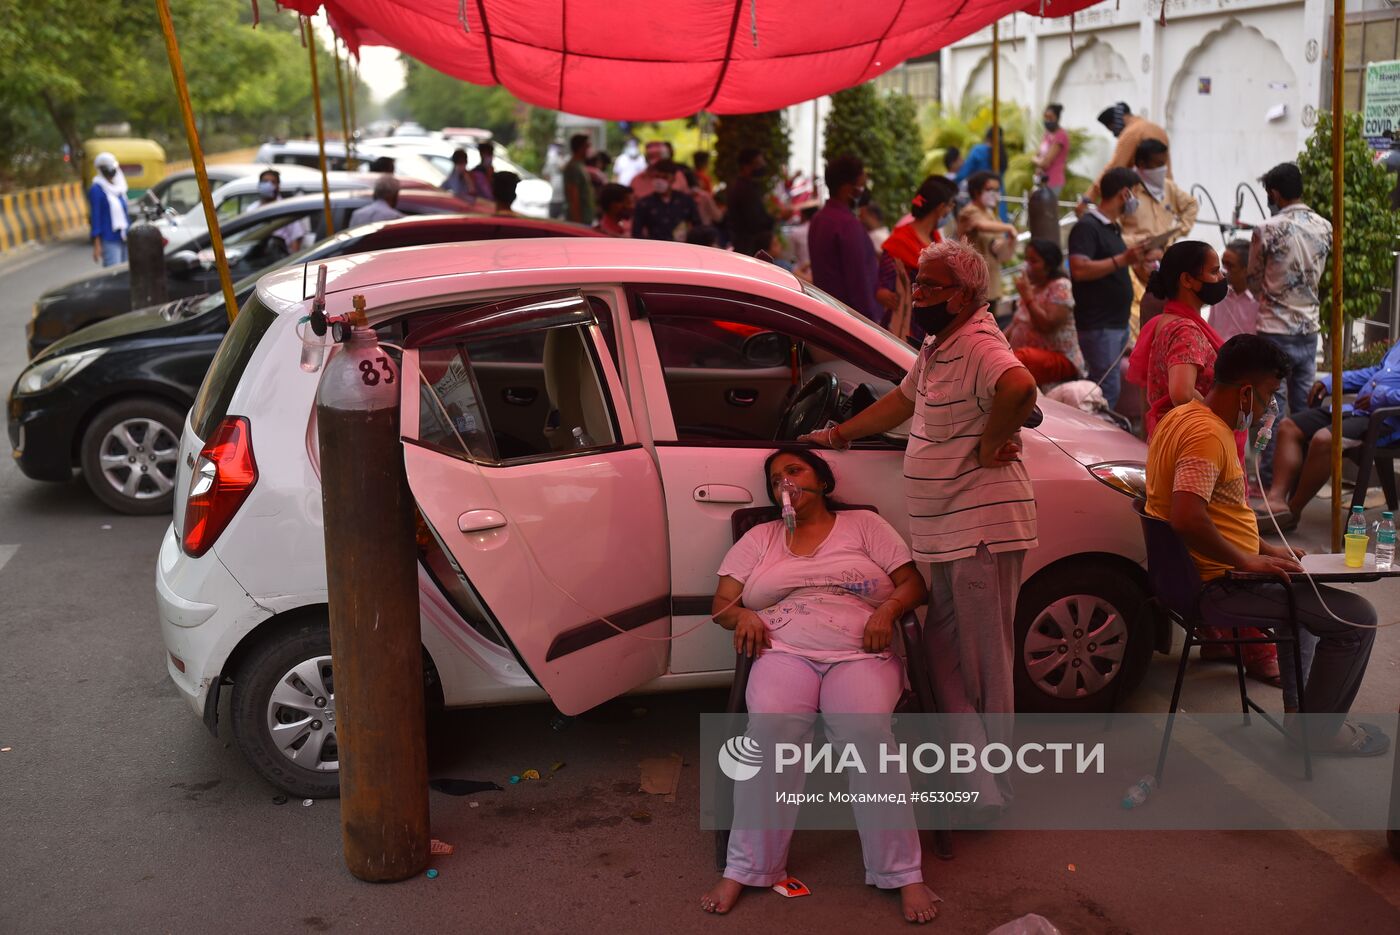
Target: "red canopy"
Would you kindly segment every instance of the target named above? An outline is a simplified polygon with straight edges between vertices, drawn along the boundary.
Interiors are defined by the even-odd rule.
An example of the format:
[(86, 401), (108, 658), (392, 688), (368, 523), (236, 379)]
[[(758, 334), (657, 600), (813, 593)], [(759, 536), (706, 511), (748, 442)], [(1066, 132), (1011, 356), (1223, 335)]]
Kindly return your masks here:
[(280, 5), (308, 15), (324, 8), (332, 27), (356, 53), (361, 45), (389, 45), (444, 73), (478, 85), (502, 84), (520, 99), (535, 105), (603, 119), (658, 120), (687, 116), (702, 110), (725, 114), (772, 110), (866, 82), (905, 60), (940, 49), (1017, 10), (1056, 18), (1093, 5), (1096, 0), (727, 0), (278, 0)]

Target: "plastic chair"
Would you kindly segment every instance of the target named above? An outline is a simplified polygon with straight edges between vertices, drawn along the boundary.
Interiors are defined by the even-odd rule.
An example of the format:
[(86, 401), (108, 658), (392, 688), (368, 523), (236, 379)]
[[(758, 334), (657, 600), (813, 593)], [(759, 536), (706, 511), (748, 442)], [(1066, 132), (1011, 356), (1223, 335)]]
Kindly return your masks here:
[[(929, 714), (938, 713), (921, 625), (915, 612), (910, 611), (899, 620), (899, 632), (904, 645), (906, 674), (910, 687), (898, 704), (896, 710)], [(734, 673), (725, 713), (741, 714), (746, 712), (746, 689), (754, 658), (737, 651)], [(736, 509), (731, 519), (733, 540), (737, 541), (755, 525), (780, 519), (780, 510), (777, 506)], [(945, 826), (934, 830), (934, 853), (942, 860), (952, 859), (951, 833)], [(716, 869), (722, 872), (726, 865), (729, 831), (723, 829), (716, 831), (715, 848)], [(878, 513), (875, 507), (867, 505), (835, 504), (835, 510), (867, 510)], [(720, 794), (732, 794), (732, 784), (721, 778)]]
[(1400, 446), (1379, 447), (1377, 443), (1380, 437), (1388, 432), (1385, 422), (1388, 417), (1400, 416), (1400, 407), (1382, 407), (1372, 412), (1366, 433), (1360, 445), (1345, 448), (1343, 454), (1357, 463), (1357, 475), (1353, 493), (1352, 506), (1364, 506), (1373, 466), (1380, 486), (1384, 492), (1389, 510), (1396, 511), (1400, 504), (1397, 498), (1397, 486), (1394, 465), (1395, 459), (1400, 456)]
[[(1277, 620), (1225, 613), (1216, 608), (1208, 608), (1209, 619), (1203, 614), (1202, 597), (1212, 589), (1223, 588), (1229, 576), (1203, 583), (1187, 548), (1168, 522), (1149, 515), (1144, 501), (1138, 499), (1134, 504), (1142, 525), (1147, 554), (1149, 583), (1154, 595), (1152, 601), (1185, 631), (1186, 637), (1179, 663), (1155, 774), (1155, 782), (1160, 786), (1175, 717), (1178, 709), (1191, 650), (1196, 645), (1230, 645), (1236, 647), (1235, 659), (1244, 724), (1249, 725), (1251, 709), (1287, 737), (1286, 729), (1248, 696), (1242, 653), (1237, 648), (1247, 643), (1293, 644), (1293, 666), (1296, 683), (1299, 687), (1299, 714), (1305, 714), (1296, 604), (1292, 590), (1280, 581), (1259, 581), (1257, 585), (1282, 587), (1289, 607), (1288, 633), (1279, 633)], [(1205, 637), (1198, 632), (1201, 626), (1230, 629), (1255, 628), (1274, 634), (1266, 637)], [(1312, 779), (1311, 757), (1306, 731), (1306, 719), (1299, 717), (1305, 778)]]

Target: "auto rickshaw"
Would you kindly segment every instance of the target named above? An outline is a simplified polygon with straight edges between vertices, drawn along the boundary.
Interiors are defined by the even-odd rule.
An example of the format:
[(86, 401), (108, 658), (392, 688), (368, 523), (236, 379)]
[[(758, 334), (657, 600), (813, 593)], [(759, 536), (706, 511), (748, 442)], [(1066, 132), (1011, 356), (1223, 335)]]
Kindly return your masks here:
[(166, 157), (163, 148), (153, 140), (132, 138), (97, 138), (84, 141), (84, 180), (89, 184), (96, 173), (94, 163), (95, 157), (102, 152), (111, 152), (116, 158), (129, 187), (128, 196), (133, 201), (143, 195), (147, 189), (164, 177), (166, 170)]

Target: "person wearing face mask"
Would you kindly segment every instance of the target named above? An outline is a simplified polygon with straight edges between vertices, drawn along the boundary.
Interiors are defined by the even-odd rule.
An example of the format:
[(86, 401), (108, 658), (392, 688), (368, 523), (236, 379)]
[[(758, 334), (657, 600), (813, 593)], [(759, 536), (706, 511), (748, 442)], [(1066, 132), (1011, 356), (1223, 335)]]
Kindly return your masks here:
[(493, 193), (492, 182), (495, 172), (493, 165), (494, 153), (494, 143), (490, 141), (483, 141), (478, 144), (479, 162), (476, 168), (470, 171), (467, 177), (470, 191), (474, 199), (493, 200)]
[(890, 313), (889, 330), (897, 336), (919, 346), (926, 335), (912, 318), (912, 282), (917, 275), (919, 256), (924, 248), (943, 239), (938, 229), (944, 218), (951, 212), (958, 189), (952, 181), (942, 176), (927, 177), (914, 195), (909, 206), (911, 221), (896, 227), (880, 248), (877, 299)]
[[(1309, 716), (1308, 739), (1314, 750), (1341, 756), (1374, 756), (1388, 751), (1390, 739), (1372, 725), (1351, 723), (1345, 719), (1363, 678), (1375, 636), (1376, 612), (1369, 602), (1353, 593), (1320, 585), (1321, 601), (1308, 582), (1285, 578), (1300, 571), (1299, 552), (1262, 542), (1254, 512), (1247, 505), (1244, 472), (1234, 445), (1234, 432), (1264, 419), (1275, 406), (1274, 397), (1292, 368), (1287, 354), (1260, 335), (1237, 335), (1225, 343), (1217, 353), (1213, 384), (1205, 397), (1173, 408), (1159, 422), (1148, 446), (1146, 513), (1169, 524), (1186, 545), (1203, 582), (1215, 583), (1200, 592), (1200, 612), (1206, 626), (1286, 628), (1294, 606), (1299, 626), (1318, 639), (1302, 693)], [(1223, 579), (1231, 570), (1282, 577), (1291, 594), (1282, 594), (1279, 580), (1262, 583)], [(1286, 692), (1293, 679), (1292, 644), (1280, 644), (1277, 649)], [(1326, 609), (1353, 624), (1349, 626), (1332, 619)]]
[[(1134, 192), (1138, 199), (1138, 209), (1120, 222), (1125, 243), (1143, 245), (1146, 252), (1144, 259), (1150, 262), (1160, 258), (1162, 250), (1178, 240), (1191, 234), (1199, 211), (1199, 202), (1178, 186), (1167, 175), (1168, 149), (1161, 141), (1149, 138), (1138, 145), (1134, 168), (1142, 182)], [(1141, 264), (1133, 269), (1134, 302), (1130, 329), (1135, 338), (1141, 324), (1141, 305), (1150, 269), (1142, 269)]]
[(1015, 255), (1017, 230), (1015, 226), (999, 219), (998, 210), (1001, 203), (1001, 185), (998, 177), (990, 172), (979, 172), (967, 179), (967, 189), (970, 202), (959, 211), (957, 218), (957, 233), (959, 238), (974, 247), (983, 257), (988, 268), (989, 284), (986, 297), (990, 300), (994, 311), (1004, 292), (1001, 279), (1001, 266)]
[[(1320, 320), (1318, 284), (1331, 254), (1332, 224), (1302, 202), (1302, 178), (1298, 166), (1290, 162), (1275, 166), (1261, 178), (1273, 216), (1258, 225), (1253, 232), (1247, 274), (1250, 290), (1259, 298), (1258, 333), (1281, 348), (1292, 362), (1292, 372), (1280, 402), (1286, 414), (1307, 410), (1315, 379)], [(1275, 437), (1263, 457), (1265, 483), (1270, 481)]]
[(609, 183), (603, 187), (600, 197), (600, 216), (595, 228), (611, 237), (627, 237), (631, 235), (631, 224), (634, 211), (634, 198), (630, 188), (618, 183)]
[(634, 178), (646, 169), (647, 163), (641, 152), (640, 146), (636, 138), (629, 136), (625, 142), (623, 151), (613, 162), (612, 170), (616, 183), (625, 186), (630, 186)]
[(130, 223), (126, 181), (113, 154), (103, 151), (95, 157), (96, 174), (88, 192), (90, 215), (90, 238), (92, 243), (94, 261), (105, 267), (127, 262), (126, 233)]
[(563, 179), (567, 220), (578, 224), (591, 225), (595, 218), (595, 202), (593, 186), (589, 176), (586, 163), (591, 151), (591, 141), (587, 134), (575, 134), (570, 139), (571, 157), (563, 168)]
[[(1162, 127), (1132, 113), (1128, 105), (1121, 101), (1099, 113), (1097, 120), (1117, 138), (1117, 143), (1097, 182), (1085, 193), (1084, 198), (1092, 204), (1100, 200), (1103, 175), (1115, 168), (1130, 168), (1134, 166), (1137, 148), (1145, 139), (1154, 139), (1169, 147), (1169, 136)], [(1169, 157), (1167, 163), (1167, 176), (1172, 176)]]
[[(1037, 545), (1036, 498), (1021, 454), (1019, 430), (1034, 408), (1037, 392), (1034, 377), (1016, 357), (986, 305), (987, 267), (979, 254), (964, 242), (946, 241), (923, 249), (914, 286), (914, 317), (928, 335), (911, 370), (899, 386), (846, 422), (798, 439), (842, 450), (856, 440), (882, 434), (911, 419), (903, 469), (915, 560), (930, 564), (930, 594), (925, 630), (939, 712), (1002, 715), (980, 721), (986, 736), (955, 738), (976, 744), (1003, 737), (1014, 709), (1013, 661), (1015, 605), (1025, 553)], [(1007, 804), (1012, 796), (1008, 774), (980, 778), (978, 804), (994, 808)]]
[(889, 312), (877, 301), (878, 265), (874, 248), (865, 228), (855, 213), (856, 205), (868, 183), (863, 161), (853, 155), (839, 155), (828, 162), (824, 173), (829, 199), (816, 214), (809, 225), (808, 244), (813, 280), (815, 285), (876, 323), (883, 324), (889, 320)]
[(678, 229), (684, 228), (679, 239), (684, 239), (685, 232), (702, 224), (696, 202), (690, 195), (673, 187), (671, 180), (675, 174), (673, 163), (662, 162), (647, 174), (651, 178), (653, 190), (651, 194), (637, 200), (632, 227), (632, 237), (637, 238), (671, 241), (678, 240)]
[(1063, 253), (1056, 242), (1037, 238), (1030, 240), (1025, 250), (1025, 269), (1015, 283), (1020, 298), (1007, 331), (1007, 338), (1018, 358), (1031, 372), (1040, 387), (1083, 378), (1085, 369), (1074, 323), (1072, 287), (1063, 268)]
[[(985, 172), (991, 172), (993, 168), (993, 143), (998, 137), (998, 129), (989, 127), (984, 135), (984, 140), (971, 148), (962, 161), (954, 176), (954, 181), (966, 189), (974, 175)], [(1003, 135), (998, 143), (997, 164), (999, 170), (996, 174), (999, 188), (1004, 179), (1004, 174), (1008, 165), (1008, 154)], [(998, 214), (999, 219), (1004, 222), (1009, 220), (1005, 204), (1001, 204)]]
[(1066, 168), (1070, 144), (1068, 134), (1061, 125), (1063, 106), (1057, 103), (1052, 103), (1046, 106), (1043, 116), (1043, 126), (1045, 131), (1035, 158), (1035, 164), (1039, 175), (1045, 179), (1045, 184), (1058, 198), (1066, 180)]
[(645, 156), (646, 166), (644, 171), (633, 177), (630, 184), (638, 201), (657, 191), (657, 181), (665, 181), (669, 190), (690, 194), (690, 188), (684, 171), (674, 161), (674, 150), (670, 143), (660, 140), (654, 140), (646, 143)]
[[(304, 218), (298, 217), (277, 229), (274, 233), (289, 254), (301, 250), (311, 232), (311, 227)], [(243, 213), (248, 213), (271, 205), (280, 198), (280, 173), (272, 169), (265, 169), (259, 176), (259, 199), (246, 207)]]
[(731, 180), (726, 193), (727, 221), (731, 239), (735, 252), (751, 256), (759, 251), (768, 249), (773, 234), (774, 220), (767, 210), (764, 180), (767, 174), (766, 158), (761, 150), (750, 147), (739, 151), (737, 162), (737, 175)]
[(1116, 168), (1106, 173), (1102, 181), (1102, 195), (1099, 205), (1088, 210), (1073, 226), (1068, 239), (1069, 264), (1075, 308), (1074, 313), (1076, 328), (1089, 379), (1098, 383), (1110, 407), (1117, 405), (1120, 389), (1118, 364), (1128, 340), (1133, 297), (1129, 268), (1140, 260), (1144, 251), (1138, 246), (1126, 246), (1119, 226), (1122, 218), (1136, 211), (1138, 201), (1133, 192), (1140, 180), (1132, 169)]

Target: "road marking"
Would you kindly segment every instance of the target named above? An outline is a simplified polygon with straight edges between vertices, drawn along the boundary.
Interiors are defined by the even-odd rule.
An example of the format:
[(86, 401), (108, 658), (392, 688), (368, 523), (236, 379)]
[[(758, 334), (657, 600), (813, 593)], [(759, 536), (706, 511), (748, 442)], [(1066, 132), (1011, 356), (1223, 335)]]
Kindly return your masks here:
[(6, 565), (16, 553), (19, 549), (19, 545), (0, 545), (0, 571), (2, 571)]

